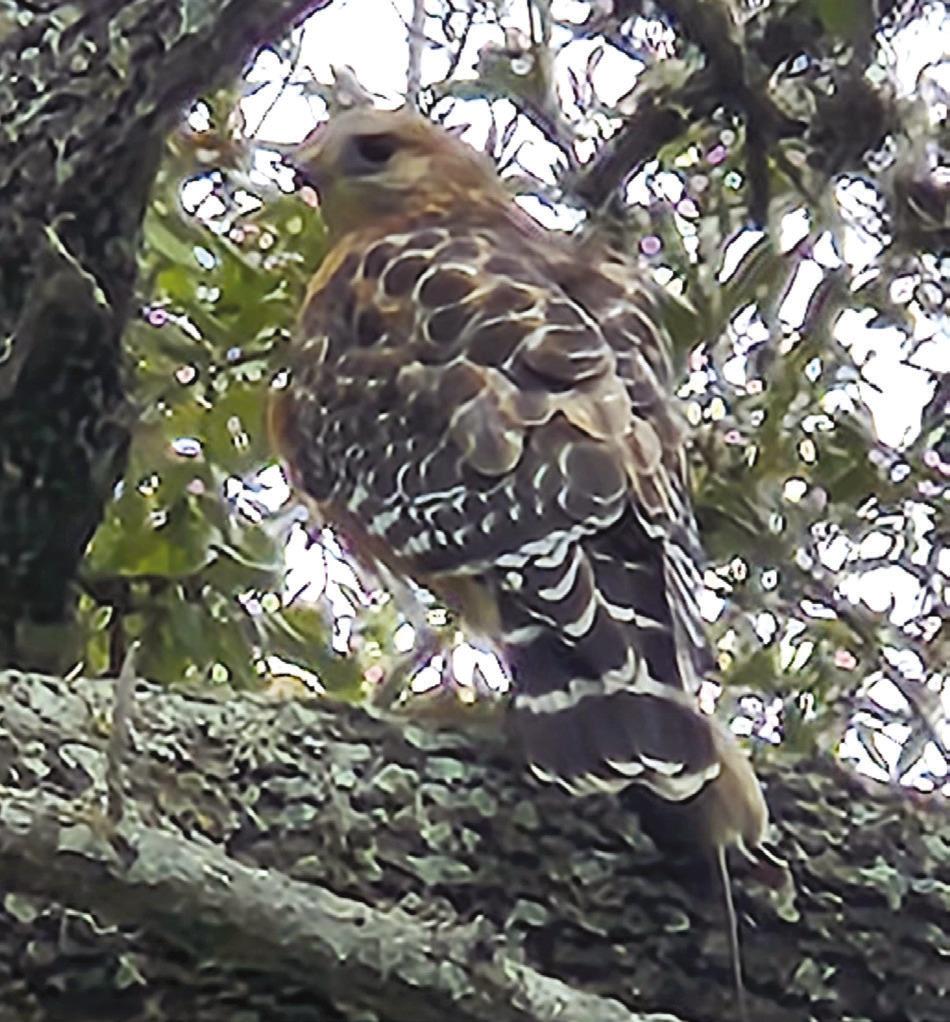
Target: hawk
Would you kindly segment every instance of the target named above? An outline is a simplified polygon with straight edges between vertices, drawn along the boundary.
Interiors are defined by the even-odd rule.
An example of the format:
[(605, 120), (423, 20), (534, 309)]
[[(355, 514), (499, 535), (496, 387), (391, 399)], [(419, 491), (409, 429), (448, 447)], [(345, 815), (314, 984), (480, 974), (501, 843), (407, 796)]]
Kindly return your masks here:
[(697, 690), (710, 659), (697, 601), (700, 552), (687, 490), (683, 427), (671, 396), (671, 367), (652, 291), (633, 268), (567, 236), (541, 227), (514, 202), (486, 157), (409, 110), (388, 111), (360, 108), (340, 114), (303, 141), (291, 162), (316, 191), (333, 246), (309, 286), (292, 350), (290, 383), (276, 395), (271, 411), (272, 434), (294, 485), (314, 502), (323, 520), (347, 536), (361, 559), (428, 588), (504, 652), (513, 674), (513, 720), (533, 772), (579, 794), (643, 785), (665, 801), (690, 807), (690, 827), (701, 846), (756, 848), (763, 839), (768, 813), (753, 771), (726, 728), (697, 708)]

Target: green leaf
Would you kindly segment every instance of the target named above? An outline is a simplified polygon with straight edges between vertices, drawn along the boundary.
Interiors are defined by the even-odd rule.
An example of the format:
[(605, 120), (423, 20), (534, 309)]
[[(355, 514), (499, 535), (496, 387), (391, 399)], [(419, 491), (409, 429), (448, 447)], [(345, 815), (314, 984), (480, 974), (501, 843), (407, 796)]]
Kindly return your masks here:
[(747, 657), (737, 662), (726, 674), (726, 680), (730, 687), (768, 693), (780, 691), (782, 675), (779, 667), (777, 646), (770, 646), (757, 650)]
[(869, 0), (810, 0), (810, 5), (828, 32), (833, 35), (850, 41), (866, 34), (873, 29), (875, 18), (873, 6)]
[(153, 211), (146, 216), (144, 228), (146, 246), (179, 268), (192, 267), (196, 265), (194, 246), (198, 236), (196, 231), (193, 236), (194, 240), (182, 229), (184, 225), (182, 221), (169, 218), (160, 218)]
[(204, 579), (221, 592), (238, 592), (250, 590), (275, 590), (279, 584), (284, 568), (283, 554), (271, 537), (262, 529), (254, 526), (242, 529), (236, 544), (224, 543), (213, 546), (214, 559), (203, 574)]
[(264, 630), (270, 638), (274, 652), (316, 673), (322, 685), (334, 696), (351, 701), (360, 701), (365, 695), (363, 672), (355, 658), (338, 656), (330, 649), (326, 618), (318, 608), (301, 604), (284, 608), (271, 614), (262, 615), (261, 622)]

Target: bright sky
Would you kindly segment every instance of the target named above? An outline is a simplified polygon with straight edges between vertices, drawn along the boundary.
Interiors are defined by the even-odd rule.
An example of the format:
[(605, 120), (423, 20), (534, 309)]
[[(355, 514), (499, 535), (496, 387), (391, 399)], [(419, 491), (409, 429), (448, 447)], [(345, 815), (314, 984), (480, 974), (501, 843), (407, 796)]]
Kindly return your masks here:
[[(307, 91), (307, 82), (331, 83), (334, 68), (352, 67), (358, 81), (385, 106), (399, 106), (405, 92), (411, 0), (337, 0), (302, 26), (299, 65), (294, 69), (270, 50), (262, 53), (247, 79), (257, 87), (242, 103), (247, 125), (262, 144), (296, 142), (327, 114), (322, 100)], [(906, 357), (906, 340), (899, 332), (869, 328), (866, 313), (843, 314), (834, 333), (862, 367), (864, 379), (856, 386), (871, 411), (881, 441), (895, 447), (917, 435), (921, 407), (932, 391), (926, 370), (950, 371), (950, 331), (947, 324), (916, 317), (915, 340), (919, 345), (911, 358)], [(903, 96), (917, 89), (932, 96), (934, 117), (946, 116), (946, 95), (950, 94), (950, 25), (946, 4), (936, 3), (896, 41), (887, 55), (888, 68)], [(593, 61), (593, 79), (598, 95), (613, 102), (628, 93), (643, 65), (633, 56), (592, 40), (575, 40), (567, 30), (554, 29), (556, 81), (563, 101), (571, 95), (569, 81), (572, 68), (582, 78)], [(287, 585), (291, 593), (307, 585), (325, 594), (344, 623), (337, 639), (344, 645), (353, 609), (346, 590), (356, 582), (345, 563), (314, 548), (306, 552), (302, 531), (293, 538), (288, 558), (293, 566)], [(918, 581), (898, 568), (884, 566), (847, 584), (848, 595), (882, 611), (893, 601), (895, 621), (910, 614), (921, 596)], [(807, 301), (825, 271), (841, 264), (828, 237), (815, 244), (813, 257), (803, 263), (781, 307), (780, 317), (793, 327), (799, 325)], [(476, 147), (484, 148), (493, 116), (500, 135), (516, 112), (507, 100), (490, 105), (481, 100), (459, 103), (445, 123), (469, 126), (462, 136)], [(554, 149), (532, 125), (520, 124), (510, 140), (509, 151), (520, 146), (519, 164), (543, 181), (553, 182)], [(504, 43), (504, 32), (497, 24), (483, 23), (473, 26), (454, 77), (471, 77), (482, 48)], [(495, 658), (462, 645), (453, 654), (458, 680), (468, 683), (476, 662), (492, 684), (504, 684)], [(592, 156), (596, 134), (612, 127), (605, 117), (590, 123), (579, 122), (577, 108), (566, 102), (565, 111), (579, 129), (574, 155), (581, 164)], [(857, 268), (870, 262), (876, 254), (875, 242), (857, 229), (850, 229), (843, 256)], [(422, 63), (422, 85), (439, 81), (449, 67), (449, 54), (442, 46), (426, 47)], [(569, 229), (578, 221), (576, 210), (547, 208), (532, 198), (523, 205), (547, 225)], [(807, 216), (792, 214), (782, 224), (780, 243), (787, 248), (808, 231)], [(504, 31), (527, 31), (527, 5), (519, 0), (506, 6)], [(553, 0), (553, 14), (580, 22), (591, 5), (576, 0)], [(896, 758), (904, 731), (896, 725), (889, 728), (880, 752), (889, 763)], [(852, 735), (845, 743), (844, 754), (859, 758), (867, 771), (882, 776)], [(638, 23), (644, 44), (663, 47), (664, 39), (654, 24)], [(874, 694), (884, 705), (898, 705), (902, 698), (885, 683)], [(273, 177), (273, 156), (262, 149), (257, 156), (258, 172)], [(862, 197), (859, 186), (838, 194), (843, 207), (856, 207)], [(737, 240), (727, 257), (725, 273), (751, 239), (751, 232)], [(921, 765), (940, 774), (942, 760), (934, 748)], [(427, 19), (426, 34), (443, 40), (437, 19)], [(409, 649), (412, 629), (401, 631), (398, 642)], [(424, 685), (437, 681), (435, 669), (419, 680)], [(670, 174), (669, 187), (683, 189), (679, 179)], [(460, 30), (465, 19), (458, 16), (453, 23)], [(904, 665), (914, 677), (915, 664)]]

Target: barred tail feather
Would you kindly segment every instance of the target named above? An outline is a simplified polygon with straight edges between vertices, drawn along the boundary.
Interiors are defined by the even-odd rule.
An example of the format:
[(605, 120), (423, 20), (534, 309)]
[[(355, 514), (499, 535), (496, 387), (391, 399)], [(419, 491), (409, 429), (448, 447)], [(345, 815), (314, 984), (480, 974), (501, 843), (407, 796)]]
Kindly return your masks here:
[[(641, 661), (629, 650), (626, 671), (622, 667), (595, 674), (604, 648), (585, 650), (585, 642), (569, 648), (548, 628), (511, 653), (518, 691), (514, 699), (515, 723), (532, 770), (544, 780), (554, 781), (576, 794), (620, 790), (633, 782), (645, 785), (666, 800), (680, 802), (697, 795), (705, 784), (719, 773), (720, 766), (710, 720), (676, 696), (680, 693), (651, 681), (646, 675)], [(580, 659), (587, 651), (592, 656), (587, 666)], [(624, 678), (639, 668), (639, 677)]]
[(665, 801), (682, 805), (698, 840), (710, 847), (737, 844), (754, 847), (762, 841), (767, 815), (759, 786), (748, 762), (726, 728), (696, 707), (696, 665), (707, 652), (684, 650), (684, 631), (666, 603), (663, 552), (652, 545), (653, 557), (618, 547), (606, 533), (567, 545), (559, 557), (523, 567), (516, 586), (503, 591), (500, 607), (507, 651), (515, 678), (514, 721), (534, 773), (577, 794), (618, 791), (632, 783), (644, 786)]

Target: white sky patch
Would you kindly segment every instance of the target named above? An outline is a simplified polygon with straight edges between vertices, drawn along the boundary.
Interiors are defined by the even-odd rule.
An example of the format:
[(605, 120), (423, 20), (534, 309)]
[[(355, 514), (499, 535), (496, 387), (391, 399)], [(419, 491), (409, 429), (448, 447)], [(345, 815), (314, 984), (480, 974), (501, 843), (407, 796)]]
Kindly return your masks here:
[(475, 671), (479, 672), (484, 682), (492, 691), (500, 693), (506, 692), (510, 686), (510, 681), (505, 672), (498, 657), (493, 653), (479, 649), (463, 641), (452, 651), (452, 666), (454, 675), (461, 684), (471, 687), (477, 687), (475, 681)]
[(556, 82), (566, 111), (577, 115), (580, 111), (574, 101), (574, 88), (572, 78), (583, 88), (590, 82), (593, 86), (593, 92), (582, 92), (581, 99), (595, 95), (600, 102), (613, 106), (631, 91), (645, 66), (643, 62), (635, 59), (600, 39), (576, 39), (566, 44), (558, 53), (555, 59)]
[(783, 216), (779, 226), (777, 243), (780, 251), (786, 254), (807, 236), (811, 228), (811, 219), (807, 209), (802, 208), (788, 213)]
[(782, 301), (777, 311), (778, 318), (791, 327), (797, 328), (803, 326), (807, 309), (807, 305), (815, 291), (824, 278), (824, 270), (813, 260), (807, 259), (800, 262)]
[[(905, 335), (896, 328), (876, 328), (870, 325), (874, 315), (873, 310), (843, 310), (832, 329), (834, 337), (851, 351), (852, 357), (861, 368), (865, 382), (860, 384), (861, 396), (871, 413), (877, 435), (884, 444), (894, 448), (913, 441), (919, 433), (921, 408), (932, 395), (934, 386), (928, 371), (918, 366), (922, 364), (932, 371), (950, 372), (950, 341), (945, 327), (935, 333), (933, 343), (917, 354), (918, 367), (909, 363), (904, 356)], [(939, 336), (946, 342), (940, 345)]]
[(444, 665), (444, 660), (443, 656), (437, 656), (426, 666), (419, 671), (412, 679), (410, 687), (414, 693), (421, 694), (439, 688), (442, 683), (442, 672)]
[[(314, 544), (308, 546), (307, 531), (303, 526), (297, 526), (291, 530), (285, 550), (286, 562), (289, 568), (284, 581), (285, 592), (294, 598), (309, 601), (316, 601), (324, 595), (327, 589), (327, 557), (321, 547)], [(353, 614), (353, 609), (347, 605), (347, 612)]]
[(291, 490), (282, 469), (277, 465), (271, 465), (259, 472), (255, 479), (256, 484), (260, 489), (255, 495), (271, 512), (275, 512), (285, 504), (291, 497)]
[(726, 242), (721, 266), (717, 278), (720, 283), (724, 283), (732, 277), (741, 264), (744, 258), (764, 235), (762, 231), (749, 229), (741, 231), (730, 240)]
[(515, 201), (538, 222), (552, 230), (569, 230), (581, 223), (585, 218), (585, 214), (581, 210), (574, 211), (564, 207), (553, 208), (543, 202), (535, 196), (525, 195), (516, 197)]
[(826, 231), (817, 238), (811, 250), (812, 257), (818, 264), (826, 269), (837, 269), (842, 266), (843, 261), (838, 251), (836, 240), (830, 231)]
[(303, 62), (319, 82), (330, 83), (333, 67), (348, 66), (354, 69), (361, 84), (380, 97), (379, 106), (390, 107), (401, 105), (407, 84), (408, 40), (405, 26), (411, 15), (411, 3), (394, 0), (337, 0), (306, 22), (303, 28), (306, 34), (302, 50)]
[(941, 83), (944, 89), (950, 90), (950, 21), (946, 2), (936, 2), (928, 5), (924, 12), (897, 36), (893, 44), (887, 48), (887, 61), (902, 94), (906, 96), (918, 89), (929, 79)]
[(409, 622), (404, 622), (395, 631), (393, 637), (393, 644), (398, 653), (407, 653), (413, 648), (415, 641), (415, 630)]

